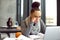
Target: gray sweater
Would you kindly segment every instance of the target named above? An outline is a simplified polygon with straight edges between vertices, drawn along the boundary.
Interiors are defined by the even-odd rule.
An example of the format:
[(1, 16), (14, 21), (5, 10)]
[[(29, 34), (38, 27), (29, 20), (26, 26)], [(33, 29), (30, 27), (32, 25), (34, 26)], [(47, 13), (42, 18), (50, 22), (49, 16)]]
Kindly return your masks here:
[[(29, 21), (31, 19), (27, 18), (21, 22), (21, 30), (23, 35), (25, 35), (25, 36), (29, 36), (32, 31), (33, 28), (33, 24), (35, 23)], [(40, 20), (40, 28), (39, 29), (40, 29), (40, 32), (44, 34), (45, 33), (46, 26), (42, 20)], [(38, 26), (38, 25), (35, 25)], [(38, 33), (39, 31), (37, 32)], [(38, 29), (37, 29), (38, 30)], [(33, 31), (34, 32), (34, 31)]]

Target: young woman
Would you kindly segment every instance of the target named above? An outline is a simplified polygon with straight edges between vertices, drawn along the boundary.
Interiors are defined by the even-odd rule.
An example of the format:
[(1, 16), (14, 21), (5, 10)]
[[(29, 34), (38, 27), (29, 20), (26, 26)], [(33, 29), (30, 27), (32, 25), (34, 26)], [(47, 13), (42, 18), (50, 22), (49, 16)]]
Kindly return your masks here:
[(32, 4), (32, 8), (30, 14), (26, 19), (21, 22), (21, 26), (22, 34), (26, 36), (33, 35), (37, 35), (39, 33), (45, 33), (45, 29), (46, 27), (42, 19), (41, 20), (41, 16), (42, 14), (40, 8), (39, 10), (40, 3), (39, 2), (35, 2), (33, 3)]

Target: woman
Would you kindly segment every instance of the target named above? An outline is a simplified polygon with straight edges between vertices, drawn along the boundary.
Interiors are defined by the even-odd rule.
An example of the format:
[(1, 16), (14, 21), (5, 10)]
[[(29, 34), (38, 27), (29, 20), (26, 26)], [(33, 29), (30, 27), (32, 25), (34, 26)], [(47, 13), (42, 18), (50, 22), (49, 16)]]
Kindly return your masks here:
[(40, 3), (39, 2), (36, 2), (32, 3), (32, 8), (30, 14), (25, 20), (21, 22), (21, 26), (22, 34), (26, 36), (33, 35), (37, 35), (39, 33), (43, 33), (44, 35), (45, 31), (45, 29), (46, 25), (45, 27), (43, 20), (42, 22), (41, 15), (42, 15), (40, 9), (39, 10)]

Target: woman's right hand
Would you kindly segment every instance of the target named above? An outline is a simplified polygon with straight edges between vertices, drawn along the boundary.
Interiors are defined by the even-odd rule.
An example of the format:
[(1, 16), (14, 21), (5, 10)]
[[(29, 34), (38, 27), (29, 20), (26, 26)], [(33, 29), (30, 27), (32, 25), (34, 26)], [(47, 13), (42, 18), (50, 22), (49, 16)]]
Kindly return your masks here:
[(32, 22), (35, 23), (37, 23), (39, 20), (40, 19), (32, 18)]
[(32, 18), (31, 21), (34, 23), (36, 20), (36, 18)]

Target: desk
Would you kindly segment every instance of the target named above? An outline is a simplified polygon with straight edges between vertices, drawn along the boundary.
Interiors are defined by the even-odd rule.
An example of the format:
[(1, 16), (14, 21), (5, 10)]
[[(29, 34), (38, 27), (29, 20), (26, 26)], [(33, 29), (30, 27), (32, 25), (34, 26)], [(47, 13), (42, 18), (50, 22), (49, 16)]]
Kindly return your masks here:
[[(12, 33), (21, 32), (21, 30), (13, 29), (0, 29), (0, 33)], [(1, 39), (1, 35), (0, 37)]]
[(21, 30), (13, 29), (0, 29), (0, 33), (12, 33), (21, 32)]
[[(37, 39), (33, 38), (27, 37), (23, 35), (21, 35), (17, 38), (6, 38), (3, 40), (43, 40), (43, 38), (35, 38)], [(33, 37), (34, 37), (34, 36), (33, 35)]]

